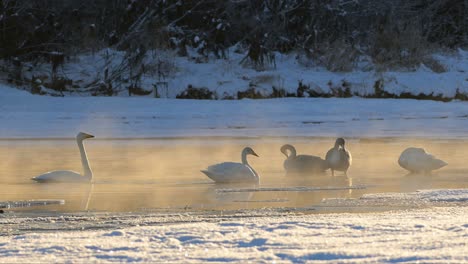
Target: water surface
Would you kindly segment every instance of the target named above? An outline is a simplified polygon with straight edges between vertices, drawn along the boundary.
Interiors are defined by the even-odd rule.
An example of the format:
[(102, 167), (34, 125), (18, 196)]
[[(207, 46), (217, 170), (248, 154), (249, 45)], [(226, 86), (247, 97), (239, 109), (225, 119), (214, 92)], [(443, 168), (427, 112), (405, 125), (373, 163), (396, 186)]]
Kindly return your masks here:
[[(295, 146), (299, 154), (312, 154), (324, 157), (326, 152), (335, 143), (333, 138), (297, 138), (205, 138), (134, 140), (109, 140), (89, 139), (85, 143), (94, 177), (92, 184), (41, 184), (33, 182), (30, 178), (51, 170), (66, 169), (82, 172), (79, 153), (75, 140), (0, 140), (0, 202), (43, 199), (64, 200), (65, 204), (34, 208), (23, 208), (15, 210), (41, 210), (65, 212), (94, 211), (130, 212), (164, 210), (220, 210), (288, 207), (288, 208), (319, 206), (323, 198), (357, 198), (366, 193), (393, 192), (410, 192), (420, 189), (468, 188), (466, 153), (468, 141), (427, 139), (350, 139), (346, 145), (353, 155), (353, 163), (348, 178), (339, 173), (334, 179), (328, 171), (326, 175), (285, 175), (282, 165), (285, 158), (279, 151), (282, 144), (289, 143)], [(230, 185), (216, 185), (199, 171), (212, 164), (225, 161), (240, 161), (240, 153), (244, 146), (250, 146), (259, 154), (260, 158), (249, 156), (249, 162), (261, 176), (260, 186)], [(422, 147), (450, 164), (446, 167), (430, 175), (409, 175), (397, 165), (398, 155), (408, 146)], [(318, 188), (345, 188), (350, 186), (366, 187), (362, 189), (323, 190), (291, 189), (295, 187)], [(243, 188), (260, 188), (261, 191), (245, 192)], [(226, 192), (225, 189), (241, 189), (241, 192)], [(275, 188), (268, 192), (265, 188)]]

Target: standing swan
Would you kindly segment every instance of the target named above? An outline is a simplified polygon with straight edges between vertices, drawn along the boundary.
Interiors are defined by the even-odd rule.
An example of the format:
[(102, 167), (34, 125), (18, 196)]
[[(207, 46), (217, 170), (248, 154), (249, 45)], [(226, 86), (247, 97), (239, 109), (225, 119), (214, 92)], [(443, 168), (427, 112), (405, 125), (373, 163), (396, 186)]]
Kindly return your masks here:
[[(326, 161), (319, 157), (310, 155), (296, 155), (296, 150), (294, 146), (287, 144), (282, 146), (280, 150), (287, 158), (284, 162), (284, 167), (287, 173), (309, 173), (316, 174), (325, 172), (328, 169), (328, 165)], [(289, 155), (287, 154), (289, 150)]]
[(404, 150), (400, 156), (398, 162), (401, 167), (411, 172), (411, 173), (415, 173), (422, 172), (427, 173), (433, 170), (437, 170), (449, 164), (441, 160), (436, 158), (432, 155), (428, 153), (422, 148), (417, 148), (411, 147)]
[(241, 156), (242, 158), (242, 163), (228, 162), (221, 163), (210, 166), (205, 170), (201, 171), (211, 179), (217, 183), (240, 183), (251, 182), (258, 183), (259, 179), (258, 175), (252, 167), (248, 164), (247, 159), (247, 155), (251, 155), (258, 156), (251, 147), (247, 147), (243, 149)]
[(84, 175), (80, 175), (79, 173), (72, 171), (64, 170), (47, 172), (47, 173), (32, 178), (32, 180), (42, 183), (43, 182), (87, 182), (91, 181), (92, 177), (92, 172), (90, 168), (85, 150), (83, 144), (83, 140), (88, 138), (92, 138), (95, 136), (85, 133), (79, 132), (76, 137), (77, 143), (80, 151), (82, 164), (84, 173)]
[(335, 143), (335, 146), (328, 151), (326, 155), (326, 160), (332, 172), (332, 176), (334, 176), (334, 172), (335, 170), (344, 172), (345, 176), (347, 176), (347, 171), (350, 166), (352, 163), (352, 158), (351, 153), (347, 150), (345, 148), (345, 140), (342, 138), (338, 138)]

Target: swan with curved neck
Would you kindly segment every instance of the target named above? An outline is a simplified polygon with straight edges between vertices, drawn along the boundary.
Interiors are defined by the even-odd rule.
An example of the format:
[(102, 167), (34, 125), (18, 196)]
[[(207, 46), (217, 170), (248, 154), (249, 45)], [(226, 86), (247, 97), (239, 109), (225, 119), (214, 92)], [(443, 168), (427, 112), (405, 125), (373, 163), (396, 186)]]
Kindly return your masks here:
[(325, 172), (328, 168), (328, 165), (326, 161), (319, 157), (311, 155), (297, 155), (295, 147), (289, 144), (286, 144), (281, 147), (280, 151), (288, 158), (284, 162), (284, 167), (287, 173), (306, 173), (317, 174)]
[(86, 133), (81, 132), (77, 134), (76, 139), (80, 152), (81, 159), (83, 170), (83, 175), (73, 171), (66, 170), (52, 171), (32, 178), (32, 180), (42, 183), (43, 182), (87, 182), (91, 181), (93, 175), (91, 170), (83, 143), (83, 140), (90, 138), (94, 138), (94, 136)]
[(412, 147), (405, 149), (402, 153), (399, 158), (398, 163), (401, 167), (413, 173), (420, 173), (418, 172), (428, 173), (433, 170), (436, 170), (448, 165), (447, 163), (442, 160), (438, 159), (432, 155), (428, 153), (422, 148), (417, 148)]
[(342, 138), (338, 138), (335, 143), (335, 146), (328, 151), (326, 155), (326, 160), (328, 164), (328, 165), (332, 172), (332, 176), (334, 176), (334, 171), (343, 171), (346, 177), (347, 175), (347, 171), (351, 165), (352, 163), (352, 158), (351, 154), (345, 147), (345, 140)]
[(217, 164), (210, 166), (205, 170), (201, 171), (211, 179), (217, 183), (232, 183), (249, 182), (253, 182), (257, 183), (259, 181), (259, 177), (257, 173), (249, 164), (247, 160), (247, 155), (251, 155), (258, 156), (251, 147), (247, 147), (243, 149), (241, 155), (241, 159), (242, 163), (230, 162), (225, 162)]

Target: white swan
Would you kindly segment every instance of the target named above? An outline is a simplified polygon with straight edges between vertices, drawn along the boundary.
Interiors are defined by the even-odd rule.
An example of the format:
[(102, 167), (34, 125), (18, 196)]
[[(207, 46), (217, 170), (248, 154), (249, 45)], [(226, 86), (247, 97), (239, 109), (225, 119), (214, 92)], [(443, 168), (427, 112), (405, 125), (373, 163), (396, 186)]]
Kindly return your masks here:
[(76, 137), (77, 143), (80, 151), (82, 164), (84, 173), (84, 175), (80, 175), (79, 173), (72, 171), (64, 170), (47, 172), (47, 173), (32, 178), (32, 180), (39, 182), (87, 182), (91, 181), (92, 177), (92, 172), (89, 165), (87, 157), (86, 152), (83, 145), (83, 140), (88, 138), (92, 138), (95, 136), (85, 133), (79, 132)]
[(436, 158), (432, 155), (428, 153), (422, 148), (417, 148), (412, 147), (405, 149), (402, 153), (399, 158), (398, 163), (401, 167), (413, 173), (422, 172), (426, 173), (435, 170), (439, 169), (449, 164), (441, 160)]
[(201, 171), (211, 179), (217, 183), (224, 183), (247, 182), (253, 182), (257, 183), (259, 180), (259, 176), (252, 167), (248, 164), (247, 159), (247, 155), (251, 155), (258, 156), (251, 147), (247, 147), (243, 149), (241, 156), (242, 158), (242, 163), (228, 162), (217, 164), (210, 166), (205, 170)]
[(335, 146), (328, 151), (326, 155), (326, 160), (331, 170), (332, 174), (332, 176), (334, 176), (334, 172), (335, 170), (344, 172), (345, 176), (347, 176), (347, 171), (351, 165), (352, 163), (352, 158), (351, 153), (347, 150), (345, 148), (345, 140), (342, 138), (338, 138), (335, 143)]
[[(287, 158), (284, 162), (284, 167), (287, 173), (309, 173), (316, 174), (325, 172), (328, 169), (328, 165), (326, 161), (319, 157), (311, 155), (296, 155), (296, 149), (291, 144), (286, 144), (282, 146), (280, 150)], [(287, 154), (289, 150), (289, 155)]]

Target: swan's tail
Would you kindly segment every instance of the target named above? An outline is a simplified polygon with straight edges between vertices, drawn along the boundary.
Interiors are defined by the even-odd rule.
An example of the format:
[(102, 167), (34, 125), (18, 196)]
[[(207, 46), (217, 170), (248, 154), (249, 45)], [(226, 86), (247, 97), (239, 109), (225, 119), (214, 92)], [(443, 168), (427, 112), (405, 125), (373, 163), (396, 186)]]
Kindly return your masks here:
[(217, 181), (216, 179), (216, 175), (212, 173), (209, 171), (205, 170), (201, 170), (201, 172), (205, 174), (205, 175), (211, 179), (216, 182)]
[(210, 178), (214, 175), (213, 174), (206, 170), (201, 170), (202, 174), (203, 173)]
[(46, 182), (46, 181), (37, 177), (34, 177), (30, 179), (32, 180), (39, 183)]
[(439, 159), (434, 159), (432, 163), (433, 170), (439, 169), (448, 165), (449, 164), (444, 161)]

